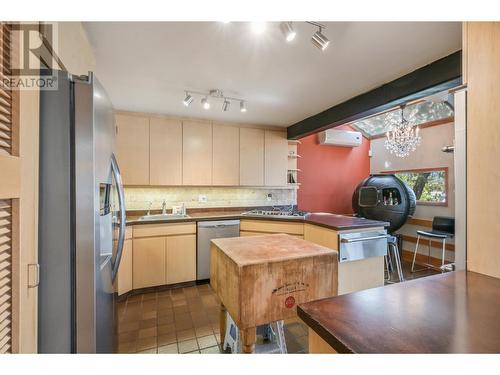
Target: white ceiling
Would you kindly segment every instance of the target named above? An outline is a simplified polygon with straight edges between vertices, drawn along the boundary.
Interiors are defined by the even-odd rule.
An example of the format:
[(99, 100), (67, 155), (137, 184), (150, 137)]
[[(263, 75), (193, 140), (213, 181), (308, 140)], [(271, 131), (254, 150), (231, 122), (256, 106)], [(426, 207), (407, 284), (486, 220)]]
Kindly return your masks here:
[[(304, 23), (293, 23), (298, 35), (292, 43), (286, 43), (279, 29), (279, 23), (268, 23), (265, 32), (260, 35), (253, 34), (249, 23), (193, 22), (168, 22), (154, 23), (132, 22), (91, 22), (84, 24), (96, 56), (97, 75), (105, 87), (116, 109), (202, 118), (225, 121), (287, 126), (394, 79), (460, 49), (461, 45), (461, 24), (449, 22), (409, 22), (401, 23), (379, 22), (328, 22), (324, 33), (331, 41), (329, 48), (323, 53), (309, 42), (316, 28)], [(199, 104), (199, 96), (187, 109), (182, 103), (185, 90), (207, 91), (215, 88), (223, 90), (226, 95), (246, 99), (248, 109), (247, 113), (241, 113), (234, 102), (228, 112), (221, 112), (221, 102), (212, 101), (212, 108), (204, 111)]]

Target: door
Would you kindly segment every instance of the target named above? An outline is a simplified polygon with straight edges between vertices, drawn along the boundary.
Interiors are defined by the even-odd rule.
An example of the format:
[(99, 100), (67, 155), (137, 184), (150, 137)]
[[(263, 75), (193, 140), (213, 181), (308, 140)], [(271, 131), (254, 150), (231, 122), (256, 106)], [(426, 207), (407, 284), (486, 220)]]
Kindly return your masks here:
[(121, 295), (133, 289), (132, 280), (132, 269), (133, 265), (132, 250), (132, 239), (126, 239), (124, 243), (123, 251), (118, 274), (117, 275), (116, 284), (117, 282), (117, 294)]
[(265, 135), (265, 186), (285, 186), (287, 182), (288, 154), (288, 143), (285, 132), (280, 131), (265, 130)]
[(183, 121), (183, 185), (212, 185), (212, 124), (207, 121)]
[[(38, 230), (38, 152), (39, 130), (39, 90), (24, 90), (16, 91), (2, 85), (0, 89), (0, 174), (2, 182), (0, 186), (0, 353), (37, 353), (37, 345), (38, 254), (37, 250)], [(8, 58), (0, 59), (0, 71), (11, 64), (8, 57), (20, 56), (18, 35), (12, 32), (10, 25), (0, 22), (0, 40), (11, 40), (11, 44), (0, 42), (0, 55)], [(28, 78), (37, 80), (36, 76)]]
[(150, 185), (182, 185), (182, 122), (179, 120), (172, 120), (160, 118), (150, 118)]
[(166, 251), (165, 247), (166, 243), (165, 237), (153, 237), (149, 238), (141, 238), (133, 240), (133, 288), (135, 289), (160, 285), (165, 284), (165, 255)]
[(213, 124), (213, 185), (218, 185), (235, 186), (239, 185), (239, 127), (236, 126)]
[(149, 118), (140, 116), (120, 114), (115, 116), (116, 122), (116, 157), (121, 169), (123, 177), (123, 183), (126, 185), (149, 185), (150, 172), (149, 165), (150, 150), (149, 143)]
[(191, 235), (170, 236), (166, 238), (166, 284), (171, 284), (183, 282), (192, 281), (196, 279), (196, 235), (190, 234)]
[(240, 128), (240, 185), (247, 186), (264, 186), (264, 130), (260, 129)]

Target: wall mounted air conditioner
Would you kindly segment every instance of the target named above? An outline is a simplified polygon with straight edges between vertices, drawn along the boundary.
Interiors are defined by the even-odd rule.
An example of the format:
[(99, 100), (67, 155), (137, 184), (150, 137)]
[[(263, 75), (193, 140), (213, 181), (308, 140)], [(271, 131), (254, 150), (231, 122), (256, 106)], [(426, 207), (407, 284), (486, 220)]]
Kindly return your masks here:
[(321, 145), (326, 145), (346, 147), (356, 147), (362, 145), (362, 136), (361, 132), (342, 130), (329, 129), (318, 133), (318, 140)]

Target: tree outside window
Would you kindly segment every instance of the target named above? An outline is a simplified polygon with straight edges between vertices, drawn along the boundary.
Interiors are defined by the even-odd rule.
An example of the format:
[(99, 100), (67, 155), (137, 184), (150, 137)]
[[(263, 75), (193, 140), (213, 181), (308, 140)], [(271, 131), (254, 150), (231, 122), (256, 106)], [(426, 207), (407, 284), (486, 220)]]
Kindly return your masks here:
[(448, 168), (436, 168), (434, 169), (429, 169), (409, 170), (403, 171), (383, 172), (393, 174), (407, 184), (415, 193), (418, 204), (427, 205), (440, 205), (447, 206), (447, 195)]

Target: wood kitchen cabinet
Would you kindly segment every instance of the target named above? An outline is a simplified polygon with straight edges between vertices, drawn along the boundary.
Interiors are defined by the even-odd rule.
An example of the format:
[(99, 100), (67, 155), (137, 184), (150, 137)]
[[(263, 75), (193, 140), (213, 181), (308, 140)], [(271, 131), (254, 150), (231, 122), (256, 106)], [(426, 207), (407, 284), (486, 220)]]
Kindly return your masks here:
[(265, 160), (264, 166), (265, 174), (265, 186), (285, 186), (287, 182), (288, 154), (288, 142), (286, 137), (286, 133), (281, 131), (265, 130), (265, 152), (264, 150)]
[(132, 255), (133, 248), (131, 239), (126, 239), (124, 243), (123, 251), (117, 276), (117, 292), (119, 296), (133, 289), (133, 253)]
[(183, 175), (182, 179), (183, 185), (212, 185), (212, 124), (208, 121), (183, 121)]
[(166, 245), (164, 237), (153, 237), (149, 238), (139, 238), (133, 240), (133, 288), (135, 289), (160, 285), (165, 284), (165, 259)]
[(303, 238), (304, 228), (304, 224), (301, 222), (290, 222), (274, 220), (258, 220), (244, 219), (240, 221), (240, 236), (247, 236), (260, 235), (282, 233), (288, 234), (296, 237)]
[(138, 225), (133, 231), (133, 289), (192, 281), (196, 280), (196, 223), (172, 223), (170, 224), (154, 224)]
[(166, 284), (173, 284), (183, 282), (192, 281), (196, 279), (196, 235), (194, 234), (187, 235), (171, 236), (166, 238), (166, 261), (165, 265), (166, 271)]
[(240, 171), (239, 158), (240, 160), (240, 129), (236, 126), (216, 124), (213, 124), (213, 137), (212, 184), (217, 185), (235, 186), (239, 185)]
[(150, 181), (149, 156), (150, 151), (149, 144), (149, 118), (135, 115), (116, 114), (115, 118), (116, 130), (116, 153), (118, 162), (122, 176), (124, 185), (149, 185)]
[[(240, 128), (240, 185), (247, 186), (264, 186), (264, 146), (265, 132), (263, 129), (243, 128)], [(286, 172), (286, 165), (285, 167), (285, 174)]]
[(182, 185), (182, 150), (183, 146), (182, 135), (182, 122), (179, 120), (173, 120), (162, 118), (150, 118), (150, 130), (149, 134), (150, 154), (150, 185)]

